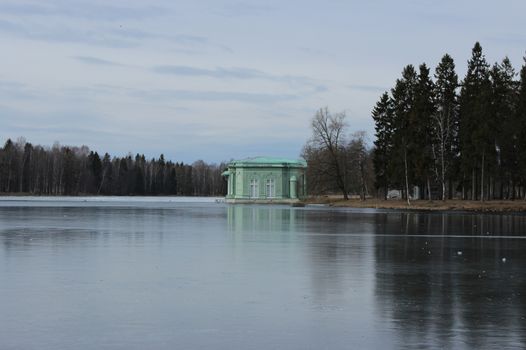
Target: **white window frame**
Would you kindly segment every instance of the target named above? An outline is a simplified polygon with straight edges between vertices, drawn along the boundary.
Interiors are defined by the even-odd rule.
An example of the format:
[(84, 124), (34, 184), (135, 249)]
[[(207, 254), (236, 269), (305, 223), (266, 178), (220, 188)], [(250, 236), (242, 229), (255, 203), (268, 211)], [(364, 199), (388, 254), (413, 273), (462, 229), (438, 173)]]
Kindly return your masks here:
[(265, 189), (265, 193), (267, 198), (275, 198), (276, 194), (275, 187), (275, 182), (274, 178), (269, 178), (266, 180)]
[(258, 179), (254, 178), (250, 180), (249, 189), (249, 197), (252, 198), (259, 198), (259, 184)]

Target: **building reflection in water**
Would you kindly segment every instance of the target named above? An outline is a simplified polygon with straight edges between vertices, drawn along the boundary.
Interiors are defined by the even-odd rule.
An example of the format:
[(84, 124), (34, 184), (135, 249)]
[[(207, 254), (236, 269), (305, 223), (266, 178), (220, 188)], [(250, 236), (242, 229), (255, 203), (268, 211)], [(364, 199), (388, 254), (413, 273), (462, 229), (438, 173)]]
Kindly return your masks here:
[[(297, 264), (295, 272), (305, 275), (303, 297), (313, 310), (339, 312), (352, 312), (353, 306), (364, 302), (369, 303), (371, 298), (373, 262), (374, 258), (372, 228), (370, 216), (350, 215), (345, 211), (331, 210), (316, 210), (292, 208), (284, 206), (261, 206), (232, 205), (227, 208), (229, 230), (235, 235), (234, 242), (239, 243), (238, 248), (243, 245), (264, 241), (278, 243), (284, 253), (289, 255), (286, 259), (288, 264)], [(356, 312), (347, 314), (353, 317), (357, 316)], [(361, 315), (362, 319), (370, 315)]]
[(297, 210), (293, 208), (284, 206), (252, 205), (229, 205), (227, 208), (227, 213), (228, 227), (230, 232), (245, 235), (263, 232), (295, 232)]
[(458, 348), (466, 345), (470, 348), (495, 348), (505, 340), (507, 344), (519, 347), (526, 345), (526, 281), (523, 276), (526, 265), (526, 241), (524, 237), (526, 226), (526, 216), (403, 213), (377, 214), (375, 229), (375, 293), (377, 306), (382, 318), (391, 320), (390, 326), (396, 330), (399, 342), (407, 348), (421, 348), (430, 343), (439, 348)]

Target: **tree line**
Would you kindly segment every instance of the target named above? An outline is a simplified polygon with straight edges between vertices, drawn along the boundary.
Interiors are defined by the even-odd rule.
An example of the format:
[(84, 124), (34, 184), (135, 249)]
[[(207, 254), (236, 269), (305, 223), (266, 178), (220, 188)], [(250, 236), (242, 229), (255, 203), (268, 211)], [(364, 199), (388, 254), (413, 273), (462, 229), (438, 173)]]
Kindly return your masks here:
[(449, 54), (444, 55), (434, 71), (434, 80), (427, 65), (422, 63), (417, 71), (413, 65), (407, 65), (391, 90), (382, 94), (372, 113), (375, 123), (375, 136), (373, 158), (376, 188), (386, 198), (390, 189), (401, 189), (403, 197), (408, 199), (416, 194), (414, 189), (419, 188), (421, 198), (434, 199), (458, 198), (475, 200), (496, 199), (514, 199), (526, 196), (526, 58), (518, 76), (507, 56), (502, 61), (491, 65), (487, 63), (479, 42), (474, 45), (468, 64), (466, 76), (460, 81), (456, 72), (453, 58)]
[(226, 192), (226, 183), (220, 173), (226, 168), (226, 164), (208, 164), (200, 160), (190, 164), (167, 161), (162, 154), (158, 158), (147, 159), (141, 154), (113, 157), (106, 153), (102, 156), (85, 146), (80, 147), (62, 146), (56, 143), (51, 147), (33, 145), (21, 138), (14, 142), (9, 138), (0, 150), (0, 193), (19, 193), (39, 195), (172, 195), (199, 196), (223, 196)]

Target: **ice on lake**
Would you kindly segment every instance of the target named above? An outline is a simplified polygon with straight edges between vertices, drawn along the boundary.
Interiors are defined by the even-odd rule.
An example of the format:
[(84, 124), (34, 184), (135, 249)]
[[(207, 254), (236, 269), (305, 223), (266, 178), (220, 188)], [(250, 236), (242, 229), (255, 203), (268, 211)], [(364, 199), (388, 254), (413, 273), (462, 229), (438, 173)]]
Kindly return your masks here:
[(172, 349), (176, 348), (251, 349), (285, 348), (290, 349), (458, 348), (465, 349), (496, 348), (524, 348), (526, 344), (526, 278), (526, 215), (489, 215), (458, 213), (429, 213), (257, 205), (229, 205), (217, 202), (215, 198), (143, 197), (1, 197), (0, 202), (0, 349)]

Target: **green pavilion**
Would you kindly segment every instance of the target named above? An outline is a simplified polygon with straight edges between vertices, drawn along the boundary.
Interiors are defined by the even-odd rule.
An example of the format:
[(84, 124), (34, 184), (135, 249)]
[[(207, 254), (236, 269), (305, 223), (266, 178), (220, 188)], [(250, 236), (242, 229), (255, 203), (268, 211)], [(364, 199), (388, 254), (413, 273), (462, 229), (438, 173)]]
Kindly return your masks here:
[(306, 161), (302, 160), (294, 160), (282, 158), (264, 157), (255, 157), (229, 162), (227, 171), (223, 172), (223, 176), (227, 177), (228, 185), (226, 200), (229, 203), (250, 203), (254, 202), (269, 203), (293, 203), (306, 196)]

